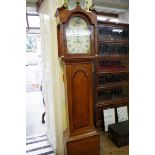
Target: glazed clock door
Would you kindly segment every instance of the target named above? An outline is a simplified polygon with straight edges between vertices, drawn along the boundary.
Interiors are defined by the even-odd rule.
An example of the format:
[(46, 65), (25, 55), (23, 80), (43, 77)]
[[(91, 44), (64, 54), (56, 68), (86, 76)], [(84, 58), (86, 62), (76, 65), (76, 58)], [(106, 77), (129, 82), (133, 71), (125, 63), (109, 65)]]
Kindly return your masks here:
[(67, 87), (68, 101), (69, 122), (70, 130), (70, 135), (75, 135), (81, 133), (83, 133), (94, 130), (93, 119), (93, 85), (92, 80), (93, 82), (92, 75), (92, 63), (90, 62), (82, 62), (80, 63), (76, 63), (66, 64)]
[(66, 53), (69, 54), (85, 54), (89, 55), (91, 52), (92, 51), (91, 46), (91, 34), (92, 34), (90, 26), (87, 23), (82, 17), (78, 16), (73, 16), (69, 21), (69, 22), (66, 27), (66, 34), (65, 32), (66, 40)]

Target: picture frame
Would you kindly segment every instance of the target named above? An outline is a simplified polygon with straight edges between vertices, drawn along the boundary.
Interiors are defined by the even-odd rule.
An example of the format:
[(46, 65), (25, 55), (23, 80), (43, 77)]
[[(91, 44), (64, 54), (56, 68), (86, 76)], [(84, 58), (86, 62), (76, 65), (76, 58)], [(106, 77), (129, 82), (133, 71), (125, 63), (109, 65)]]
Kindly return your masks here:
[(107, 132), (108, 130), (108, 125), (116, 123), (115, 110), (115, 108), (110, 108), (108, 109), (104, 109), (103, 112), (104, 128), (104, 131)]
[(128, 120), (128, 107), (126, 106), (120, 106), (122, 107), (117, 107), (117, 122), (120, 122)]

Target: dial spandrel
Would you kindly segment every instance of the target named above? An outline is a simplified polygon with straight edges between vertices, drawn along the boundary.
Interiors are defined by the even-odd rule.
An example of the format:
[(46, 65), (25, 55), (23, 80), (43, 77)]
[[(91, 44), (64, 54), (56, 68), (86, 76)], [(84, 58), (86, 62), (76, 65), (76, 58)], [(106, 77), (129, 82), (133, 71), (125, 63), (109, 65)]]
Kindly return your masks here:
[(70, 54), (79, 54), (77, 53), (82, 54), (80, 53), (86, 54), (90, 53), (91, 49), (91, 33), (90, 29), (89, 29), (87, 24), (84, 20), (83, 18), (77, 16), (70, 19), (69, 24), (67, 28), (66, 27), (66, 32), (67, 48), (67, 53)]

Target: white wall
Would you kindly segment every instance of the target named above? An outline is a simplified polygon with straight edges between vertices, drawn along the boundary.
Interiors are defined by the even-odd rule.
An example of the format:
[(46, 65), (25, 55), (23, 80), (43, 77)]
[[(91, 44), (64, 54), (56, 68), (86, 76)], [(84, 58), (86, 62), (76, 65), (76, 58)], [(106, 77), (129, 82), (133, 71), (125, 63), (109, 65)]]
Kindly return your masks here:
[(117, 22), (124, 23), (129, 23), (129, 10), (128, 10), (124, 12), (119, 14), (119, 18), (118, 16), (119, 21)]
[(43, 85), (44, 99), (46, 106), (45, 106), (46, 108), (47, 132), (49, 140), (51, 144), (55, 144), (55, 130), (54, 115), (53, 106), (54, 108), (53, 95), (53, 88), (52, 75), (51, 53), (50, 51), (51, 47), (50, 28), (50, 24), (49, 9), (48, 5), (46, 5), (45, 1), (44, 1), (41, 8), (40, 9), (40, 26), (41, 32), (40, 30), (41, 36), (41, 49), (43, 61)]
[(44, 78), (43, 87), (46, 106), (46, 110), (47, 116), (46, 114), (47, 122), (47, 133), (50, 143), (55, 145), (57, 155), (63, 155), (63, 147), (64, 149), (63, 142), (63, 132), (66, 128), (65, 112), (64, 89), (64, 84), (62, 78), (63, 73), (63, 69), (58, 58), (57, 51), (57, 39), (56, 24), (56, 20), (54, 16), (57, 7), (62, 5), (61, 1), (57, 2), (57, 0), (47, 0), (42, 2), (42, 4), (39, 11), (41, 24), (41, 47), (43, 59), (43, 68)]

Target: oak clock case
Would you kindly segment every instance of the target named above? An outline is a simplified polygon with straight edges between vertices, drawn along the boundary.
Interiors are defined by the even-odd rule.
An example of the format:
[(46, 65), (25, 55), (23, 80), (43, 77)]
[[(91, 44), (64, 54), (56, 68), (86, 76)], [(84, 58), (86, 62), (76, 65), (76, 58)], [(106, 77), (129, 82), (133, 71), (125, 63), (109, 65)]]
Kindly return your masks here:
[(58, 23), (57, 22), (58, 46), (58, 55), (63, 63), (64, 65), (64, 79), (66, 99), (67, 121), (67, 129), (64, 133), (65, 154), (70, 155), (100, 155), (100, 137), (99, 133), (95, 130), (94, 121), (94, 97), (93, 78), (94, 80), (93, 66), (95, 59), (96, 48), (95, 45), (97, 41), (97, 19), (95, 14), (91, 12), (87, 12), (81, 9), (82, 8), (78, 5), (74, 10), (68, 10), (63, 7), (58, 8), (56, 15)]

